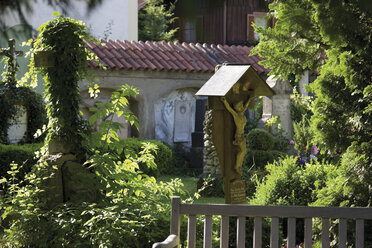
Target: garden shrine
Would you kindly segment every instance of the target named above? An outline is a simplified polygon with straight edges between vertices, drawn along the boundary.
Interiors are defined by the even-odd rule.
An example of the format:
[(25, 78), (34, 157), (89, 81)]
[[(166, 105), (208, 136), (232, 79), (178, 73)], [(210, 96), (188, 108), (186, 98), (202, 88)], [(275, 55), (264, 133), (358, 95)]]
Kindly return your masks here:
[(215, 146), (220, 163), (222, 176), (224, 177), (225, 193), (225, 203), (246, 203), (246, 189), (244, 181), (241, 178), (243, 161), (246, 151), (246, 140), (244, 134), (244, 129), (246, 122), (246, 118), (244, 112), (254, 104), (253, 100), (255, 96), (270, 96), (274, 95), (274, 91), (262, 80), (254, 69), (248, 65), (241, 65), (225, 64), (216, 68), (216, 72), (195, 95), (208, 96), (208, 108), (212, 110), (212, 130), (213, 142)]

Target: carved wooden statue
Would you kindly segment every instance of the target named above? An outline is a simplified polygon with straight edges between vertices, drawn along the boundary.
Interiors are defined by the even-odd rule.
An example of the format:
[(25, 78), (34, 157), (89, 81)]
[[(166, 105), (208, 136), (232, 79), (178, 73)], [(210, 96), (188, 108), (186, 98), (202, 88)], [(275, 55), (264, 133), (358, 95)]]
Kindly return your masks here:
[(244, 113), (248, 108), (251, 102), (254, 98), (252, 97), (248, 99), (246, 103), (242, 103), (244, 102), (242, 101), (235, 103), (233, 109), (227, 101), (225, 97), (221, 97), (221, 100), (224, 104), (227, 110), (232, 114), (236, 128), (233, 144), (234, 145), (238, 147), (238, 152), (236, 156), (236, 162), (234, 167), (235, 171), (241, 175), (242, 175), (242, 166), (247, 149), (246, 146), (246, 139), (244, 133), (244, 129), (247, 121)]

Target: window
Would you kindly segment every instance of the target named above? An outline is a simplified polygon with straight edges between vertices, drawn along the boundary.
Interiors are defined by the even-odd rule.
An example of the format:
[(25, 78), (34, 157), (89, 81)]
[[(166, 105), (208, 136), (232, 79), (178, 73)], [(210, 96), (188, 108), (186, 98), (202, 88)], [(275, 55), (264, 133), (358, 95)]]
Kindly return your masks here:
[(265, 28), (265, 29), (269, 27), (273, 28), (276, 20), (274, 19), (276, 18), (268, 18), (268, 13), (264, 12), (253, 12), (253, 14), (248, 14), (247, 17), (247, 40), (259, 40), (259, 38), (260, 38), (258, 33), (254, 32), (254, 29), (252, 25), (254, 22), (256, 26), (259, 26)]

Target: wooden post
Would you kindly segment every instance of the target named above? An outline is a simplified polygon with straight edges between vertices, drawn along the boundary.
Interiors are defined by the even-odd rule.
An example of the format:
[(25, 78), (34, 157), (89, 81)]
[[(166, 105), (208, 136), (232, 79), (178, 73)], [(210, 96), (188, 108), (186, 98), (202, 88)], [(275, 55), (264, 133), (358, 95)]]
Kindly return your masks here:
[(173, 196), (171, 202), (172, 207), (171, 212), (171, 217), (170, 230), (170, 234), (178, 235), (177, 236), (177, 243), (179, 242), (180, 232), (180, 210), (181, 198), (178, 196)]

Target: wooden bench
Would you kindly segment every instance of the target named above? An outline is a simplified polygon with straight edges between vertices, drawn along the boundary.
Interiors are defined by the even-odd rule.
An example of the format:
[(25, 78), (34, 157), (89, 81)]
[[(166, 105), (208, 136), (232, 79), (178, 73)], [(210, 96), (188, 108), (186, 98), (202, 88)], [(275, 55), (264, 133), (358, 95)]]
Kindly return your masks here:
[(152, 248), (172, 248), (179, 247), (180, 227), (180, 219), (181, 215), (188, 215), (188, 224), (187, 243), (190, 248), (196, 246), (196, 215), (205, 215), (204, 224), (203, 248), (212, 248), (212, 215), (221, 215), (220, 248), (227, 248), (229, 241), (229, 216), (237, 216), (237, 237), (236, 248), (250, 247), (250, 244), (245, 244), (245, 224), (247, 216), (254, 219), (253, 248), (262, 248), (262, 225), (264, 217), (271, 218), (270, 248), (279, 248), (279, 218), (288, 218), (287, 241), (287, 248), (295, 248), (296, 230), (296, 218), (304, 218), (304, 242), (305, 248), (312, 248), (312, 222), (313, 218), (322, 218), (322, 229), (321, 238), (322, 248), (326, 248), (330, 246), (329, 230), (330, 219), (339, 219), (338, 229), (339, 235), (339, 248), (346, 248), (347, 219), (351, 219), (355, 220), (356, 239), (355, 244), (356, 248), (364, 248), (364, 220), (368, 219), (372, 219), (372, 208), (352, 208), (330, 207), (312, 207), (290, 206), (257, 206), (243, 205), (221, 204), (181, 204), (181, 197), (172, 197), (172, 204), (170, 234), (166, 240), (153, 244)]

